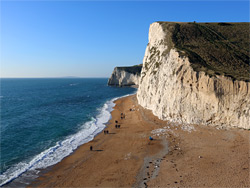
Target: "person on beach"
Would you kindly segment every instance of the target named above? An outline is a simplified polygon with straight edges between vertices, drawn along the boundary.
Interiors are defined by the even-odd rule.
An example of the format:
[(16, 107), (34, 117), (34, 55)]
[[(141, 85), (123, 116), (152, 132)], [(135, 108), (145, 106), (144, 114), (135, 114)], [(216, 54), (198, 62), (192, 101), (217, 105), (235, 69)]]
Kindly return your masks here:
[(94, 150), (93, 149), (92, 145), (91, 147), (90, 145), (90, 151)]
[(117, 124), (118, 122), (116, 119), (115, 123)]
[(149, 135), (149, 140), (153, 140), (154, 139), (150, 136)]
[(115, 128), (118, 128), (118, 125), (116, 123)]
[(104, 134), (106, 134), (106, 131), (104, 129)]
[(119, 128), (120, 128), (120, 125), (116, 126)]
[(109, 134), (109, 131), (107, 129), (106, 134)]

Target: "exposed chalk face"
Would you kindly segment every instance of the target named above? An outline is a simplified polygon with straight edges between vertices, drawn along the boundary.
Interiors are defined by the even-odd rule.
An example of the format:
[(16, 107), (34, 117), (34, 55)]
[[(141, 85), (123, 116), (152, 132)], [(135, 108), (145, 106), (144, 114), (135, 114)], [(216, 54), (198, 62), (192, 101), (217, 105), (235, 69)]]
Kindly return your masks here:
[(149, 34), (148, 36), (149, 42), (151, 45), (155, 45), (159, 44), (161, 40), (164, 40), (166, 34), (163, 30), (162, 26), (158, 23), (155, 23), (151, 24), (151, 25), (149, 29)]
[[(108, 81), (108, 85), (122, 86), (126, 86), (137, 85), (138, 87), (140, 76), (140, 72), (131, 72), (121, 69), (123, 68), (116, 67), (113, 72), (111, 76)], [(140, 68), (139, 70), (141, 70)]]
[(230, 127), (238, 127), (248, 129), (250, 129), (250, 83), (242, 81), (232, 81), (231, 78), (220, 76), (216, 76), (210, 77), (203, 72), (195, 72), (191, 66), (188, 57), (181, 57), (179, 53), (172, 47), (165, 42), (162, 42), (167, 34), (161, 27), (160, 23), (154, 23), (150, 25), (149, 34), (149, 43), (146, 48), (137, 96), (138, 101), (141, 106), (151, 110), (157, 116), (161, 119), (173, 121), (181, 123), (210, 125)]

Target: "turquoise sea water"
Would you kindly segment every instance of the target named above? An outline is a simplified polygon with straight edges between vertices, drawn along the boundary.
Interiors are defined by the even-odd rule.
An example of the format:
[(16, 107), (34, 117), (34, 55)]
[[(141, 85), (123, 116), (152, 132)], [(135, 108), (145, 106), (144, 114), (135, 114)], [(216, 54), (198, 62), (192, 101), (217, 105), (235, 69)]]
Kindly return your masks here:
[(68, 79), (1, 79), (1, 92), (0, 96), (1, 106), (1, 154), (0, 185), (6, 184), (24, 173), (30, 172), (37, 173), (38, 169), (47, 167), (57, 163), (72, 152), (80, 145), (92, 140), (94, 136), (104, 129), (105, 125), (111, 117), (110, 112), (114, 105), (113, 100), (124, 95), (135, 93), (137, 89), (131, 88), (119, 88), (107, 86), (107, 78), (96, 79), (76, 78)]

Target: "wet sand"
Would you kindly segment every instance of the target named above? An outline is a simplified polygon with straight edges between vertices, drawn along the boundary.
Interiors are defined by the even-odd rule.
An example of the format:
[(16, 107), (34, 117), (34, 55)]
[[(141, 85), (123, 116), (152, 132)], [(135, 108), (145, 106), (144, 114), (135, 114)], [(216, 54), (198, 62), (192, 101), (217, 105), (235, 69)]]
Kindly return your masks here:
[[(33, 182), (30, 186), (47, 187), (159, 187), (181, 187), (185, 186), (194, 187), (249, 187), (249, 135), (250, 131), (239, 129), (218, 129), (214, 127), (210, 127), (197, 125), (180, 125), (160, 120), (149, 111), (142, 108), (137, 104), (136, 96), (134, 95), (117, 100), (111, 119), (105, 130), (109, 130), (109, 134), (102, 133), (96, 136), (94, 140), (81, 146), (71, 155), (67, 157), (53, 167)], [(122, 128), (115, 128), (115, 119), (121, 127)], [(125, 113), (125, 119), (121, 119), (121, 113)], [(154, 140), (150, 141), (148, 136), (152, 136)], [(90, 146), (93, 146), (93, 151), (90, 151)]]

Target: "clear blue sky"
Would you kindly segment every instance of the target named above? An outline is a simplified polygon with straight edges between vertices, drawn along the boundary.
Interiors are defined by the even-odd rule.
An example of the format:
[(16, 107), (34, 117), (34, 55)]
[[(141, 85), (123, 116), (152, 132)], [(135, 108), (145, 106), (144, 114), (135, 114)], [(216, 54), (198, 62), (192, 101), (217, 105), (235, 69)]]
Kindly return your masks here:
[(1, 77), (59, 77), (68, 76), (91, 77), (109, 77), (112, 71), (115, 66), (128, 66), (142, 63), (143, 58), (148, 39), (148, 33), (149, 25), (156, 21), (177, 21), (186, 22), (190, 21), (205, 22), (249, 22), (249, 1), (211, 1), (207, 2), (197, 1), (188, 2), (184, 1), (160, 1), (156, 2), (144, 1), (109, 1), (105, 2), (99, 1), (37, 1), (1, 1)]

